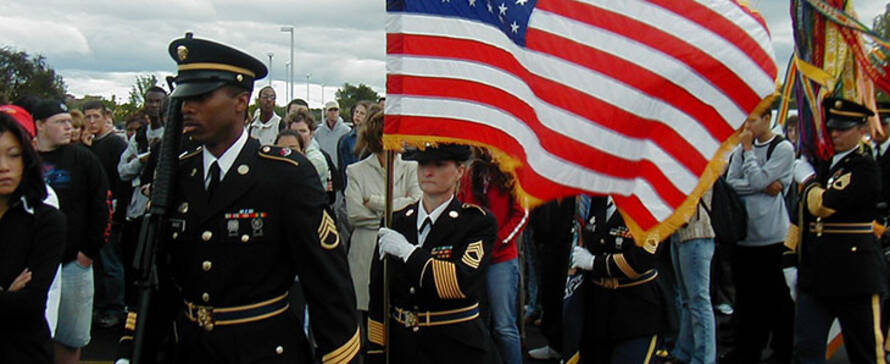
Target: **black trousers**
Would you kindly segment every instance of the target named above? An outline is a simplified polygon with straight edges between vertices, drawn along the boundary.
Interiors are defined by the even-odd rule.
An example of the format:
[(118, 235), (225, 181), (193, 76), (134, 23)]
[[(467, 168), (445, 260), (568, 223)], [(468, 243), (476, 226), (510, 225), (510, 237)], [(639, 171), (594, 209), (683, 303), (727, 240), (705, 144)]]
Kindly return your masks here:
[(565, 290), (571, 247), (571, 241), (563, 241), (543, 244), (536, 242), (540, 275), (539, 293), (543, 313), (541, 326), (543, 334), (552, 348), (562, 353), (563, 340), (562, 335), (563, 298)]
[(794, 317), (794, 305), (790, 295), (790, 291), (785, 282), (781, 264), (782, 253), (785, 249), (782, 242), (760, 247), (735, 246), (732, 268), (736, 294), (736, 302), (734, 317), (736, 351), (741, 362), (758, 362), (769, 338), (772, 334), (771, 347), (775, 358), (782, 362), (789, 362), (791, 358), (793, 339)]
[(880, 317), (880, 298), (877, 294), (840, 297), (816, 297), (801, 289), (798, 295), (797, 315), (799, 319), (796, 324), (794, 363), (825, 363), (826, 344), (830, 328), (835, 317), (840, 322), (844, 345), (851, 363), (883, 363), (883, 336), (879, 327)]

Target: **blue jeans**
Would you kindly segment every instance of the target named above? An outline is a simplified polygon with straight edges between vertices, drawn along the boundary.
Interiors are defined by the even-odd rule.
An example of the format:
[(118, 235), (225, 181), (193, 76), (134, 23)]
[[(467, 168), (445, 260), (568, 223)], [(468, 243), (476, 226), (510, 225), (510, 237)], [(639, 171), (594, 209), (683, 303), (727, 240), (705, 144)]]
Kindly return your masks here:
[(517, 303), (519, 279), (520, 279), (518, 257), (514, 259), (499, 263), (490, 265), (486, 274), (488, 296), (493, 328), (493, 335), (497, 344), (500, 355), (504, 363), (511, 364), (522, 364), (521, 344), (517, 322)]
[(675, 234), (671, 239), (671, 254), (676, 280), (676, 293), (675, 298), (679, 319), (679, 329), (674, 348), (671, 352), (673, 356), (682, 361), (692, 364), (712, 364), (716, 362), (716, 343), (715, 320), (710, 298), (710, 266), (715, 247), (714, 239), (693, 239), (681, 243)]
[(81, 348), (86, 346), (90, 341), (94, 287), (93, 274), (93, 267), (83, 268), (75, 260), (63, 265), (62, 269), (61, 292), (58, 320), (55, 336), (55, 341), (72, 348)]
[[(100, 249), (94, 278), (99, 287), (95, 291), (95, 305), (98, 311), (104, 314), (111, 314), (118, 315), (122, 318), (125, 310), (124, 295), (124, 269), (119, 248), (120, 240), (122, 236), (119, 226), (112, 231), (109, 241)], [(137, 242), (128, 242), (134, 244)]]

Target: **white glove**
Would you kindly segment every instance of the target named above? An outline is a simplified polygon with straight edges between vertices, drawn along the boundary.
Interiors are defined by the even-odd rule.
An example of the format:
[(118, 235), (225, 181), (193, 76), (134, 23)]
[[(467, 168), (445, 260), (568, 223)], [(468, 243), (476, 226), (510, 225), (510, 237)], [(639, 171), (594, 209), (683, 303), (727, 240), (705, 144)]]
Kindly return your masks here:
[(389, 228), (381, 227), (378, 231), (378, 248), (381, 261), (386, 254), (401, 258), (405, 263), (417, 246), (410, 244), (402, 234)]
[(798, 267), (788, 267), (783, 269), (783, 273), (785, 280), (786, 284), (789, 288), (792, 300), (796, 302), (796, 290), (798, 274)]
[(117, 359), (114, 364), (130, 364), (130, 360), (125, 358), (120, 358), (122, 359)]
[(574, 246), (572, 254), (572, 268), (578, 268), (589, 271), (593, 270), (595, 256), (591, 254), (588, 250), (584, 248), (579, 246)]
[(815, 175), (815, 169), (808, 161), (805, 156), (801, 156), (801, 157), (794, 161), (792, 169), (793, 178), (795, 182), (802, 184), (803, 183), (812, 176)]

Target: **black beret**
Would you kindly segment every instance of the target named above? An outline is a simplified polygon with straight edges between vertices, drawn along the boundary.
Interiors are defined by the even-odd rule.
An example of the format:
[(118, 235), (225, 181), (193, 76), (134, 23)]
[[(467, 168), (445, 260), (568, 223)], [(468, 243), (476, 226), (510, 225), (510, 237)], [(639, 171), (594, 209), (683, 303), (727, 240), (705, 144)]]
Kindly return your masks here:
[(830, 97), (823, 100), (822, 104), (826, 122), (826, 128), (833, 129), (847, 129), (859, 125), (864, 125), (868, 117), (874, 115), (873, 111), (862, 105), (852, 101), (835, 97)]
[(266, 66), (260, 61), (244, 52), (222, 44), (207, 40), (194, 38), (188, 32), (184, 38), (177, 39), (171, 42), (168, 49), (170, 55), (178, 65), (178, 73), (174, 80), (176, 86), (170, 96), (174, 98), (183, 98), (201, 95), (215, 90), (225, 85), (235, 85), (252, 92), (254, 81), (265, 77), (268, 72)]
[(44, 120), (57, 114), (68, 113), (69, 111), (67, 107), (63, 102), (56, 100), (43, 100), (36, 104), (34, 107), (33, 117), (35, 121), (38, 120)]
[(423, 150), (416, 149), (406, 151), (403, 155), (403, 160), (413, 160), (421, 163), (435, 161), (443, 161), (450, 160), (458, 162), (463, 162), (468, 160), (471, 154), (470, 147), (462, 145), (447, 143), (448, 144), (429, 145)]

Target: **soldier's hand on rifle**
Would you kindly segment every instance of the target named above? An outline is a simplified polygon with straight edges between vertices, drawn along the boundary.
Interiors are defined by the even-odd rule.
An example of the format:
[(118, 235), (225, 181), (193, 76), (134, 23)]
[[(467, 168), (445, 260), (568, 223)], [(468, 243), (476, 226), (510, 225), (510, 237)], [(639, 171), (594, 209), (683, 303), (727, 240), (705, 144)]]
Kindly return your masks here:
[(401, 258), (405, 263), (407, 260), (416, 247), (408, 242), (406, 238), (400, 233), (389, 228), (381, 227), (378, 231), (378, 248), (381, 261), (386, 254)]
[(579, 246), (574, 246), (572, 253), (572, 267), (590, 271), (593, 270), (594, 260), (595, 256), (591, 254), (588, 250), (584, 248)]

